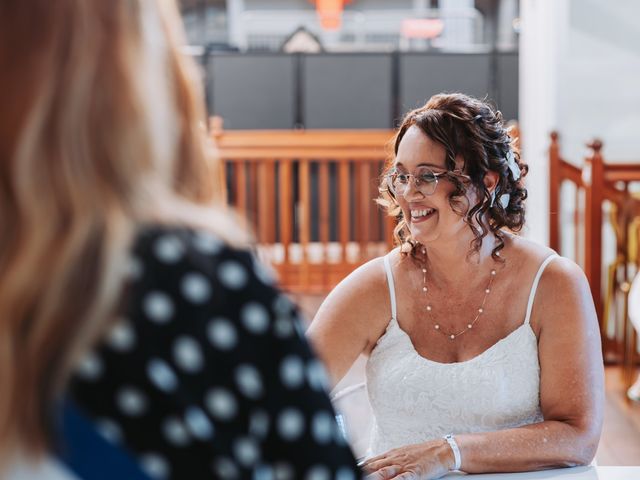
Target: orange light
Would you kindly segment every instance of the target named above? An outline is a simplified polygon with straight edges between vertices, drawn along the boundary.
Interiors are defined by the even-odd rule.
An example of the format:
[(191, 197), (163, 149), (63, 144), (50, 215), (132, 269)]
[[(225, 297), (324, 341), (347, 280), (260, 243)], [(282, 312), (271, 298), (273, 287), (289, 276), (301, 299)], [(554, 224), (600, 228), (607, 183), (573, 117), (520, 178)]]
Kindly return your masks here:
[(351, 0), (315, 0), (316, 6), (320, 21), (321, 27), (326, 30), (337, 30), (341, 28), (342, 22), (342, 14), (344, 5)]

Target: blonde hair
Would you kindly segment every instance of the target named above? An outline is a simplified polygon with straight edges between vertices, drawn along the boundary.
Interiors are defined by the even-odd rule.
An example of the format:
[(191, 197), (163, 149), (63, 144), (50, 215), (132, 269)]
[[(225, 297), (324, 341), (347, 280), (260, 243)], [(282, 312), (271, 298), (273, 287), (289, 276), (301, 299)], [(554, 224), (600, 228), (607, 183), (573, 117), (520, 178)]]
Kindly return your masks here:
[(0, 8), (0, 86), (0, 232), (0, 386), (0, 468), (18, 448), (34, 455), (44, 452), (51, 442), (53, 407), (77, 359), (105, 331), (121, 297), (124, 263), (137, 227), (145, 223), (184, 224), (212, 230), (229, 241), (244, 243), (247, 238), (222, 209), (221, 168), (207, 149), (203, 105), (196, 67), (180, 50), (184, 42), (179, 13), (174, 0), (6, 0)]

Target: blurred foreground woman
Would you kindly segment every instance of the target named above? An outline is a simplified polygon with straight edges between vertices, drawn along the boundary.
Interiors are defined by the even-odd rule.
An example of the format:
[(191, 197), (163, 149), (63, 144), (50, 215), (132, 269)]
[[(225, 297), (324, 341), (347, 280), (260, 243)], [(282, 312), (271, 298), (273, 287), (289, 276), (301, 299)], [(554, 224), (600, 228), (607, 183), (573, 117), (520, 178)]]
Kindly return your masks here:
[[(323, 370), (300, 335), (296, 309), (275, 288), (248, 251), (248, 236), (222, 211), (219, 166), (207, 156), (201, 96), (194, 86), (198, 72), (178, 48), (184, 43), (177, 8), (172, 0), (4, 0), (0, 5), (0, 386), (0, 470), (8, 468), (19, 454), (33, 459), (70, 447), (58, 439), (62, 405), (70, 404), (107, 445), (123, 451), (144, 476), (156, 478), (355, 478), (358, 474), (353, 458), (340, 435), (324, 387)], [(87, 450), (78, 459), (99, 470), (102, 457)]]

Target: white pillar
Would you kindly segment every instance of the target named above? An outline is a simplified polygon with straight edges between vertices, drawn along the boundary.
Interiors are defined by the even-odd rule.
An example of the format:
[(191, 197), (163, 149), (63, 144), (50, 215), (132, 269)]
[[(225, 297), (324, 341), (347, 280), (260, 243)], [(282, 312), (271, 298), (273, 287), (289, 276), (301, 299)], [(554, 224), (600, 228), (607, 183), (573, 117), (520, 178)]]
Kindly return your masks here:
[(242, 22), (242, 14), (245, 10), (245, 4), (244, 0), (226, 0), (227, 8), (227, 20), (228, 36), (230, 45), (239, 47), (241, 49), (246, 48), (246, 40)]
[(519, 97), (520, 124), (522, 143), (522, 157), (530, 168), (527, 183), (529, 196), (527, 204), (527, 225), (523, 232), (525, 236), (544, 245), (548, 245), (549, 229), (549, 167), (548, 160), (549, 132), (558, 128), (559, 104), (558, 88), (559, 84), (559, 62), (564, 45), (565, 34), (568, 23), (569, 0), (521, 0), (520, 7), (521, 23), (519, 65), (520, 74)]

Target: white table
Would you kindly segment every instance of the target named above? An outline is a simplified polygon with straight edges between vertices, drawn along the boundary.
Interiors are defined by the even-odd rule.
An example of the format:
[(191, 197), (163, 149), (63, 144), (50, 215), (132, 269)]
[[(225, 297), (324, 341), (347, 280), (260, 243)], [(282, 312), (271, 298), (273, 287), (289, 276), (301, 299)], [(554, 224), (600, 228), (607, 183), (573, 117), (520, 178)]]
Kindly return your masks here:
[(589, 466), (585, 467), (578, 467), (519, 473), (483, 474), (466, 475), (453, 473), (442, 478), (450, 480), (549, 480), (640, 480), (640, 466), (629, 467), (609, 466)]

